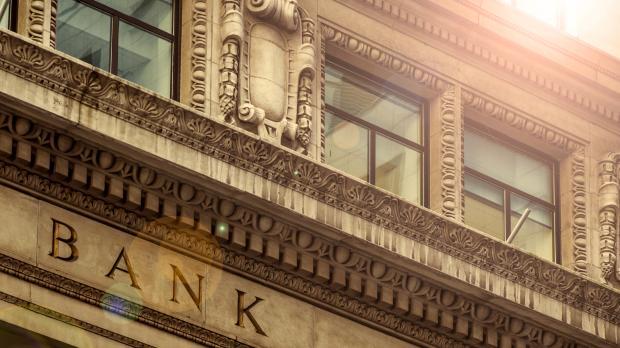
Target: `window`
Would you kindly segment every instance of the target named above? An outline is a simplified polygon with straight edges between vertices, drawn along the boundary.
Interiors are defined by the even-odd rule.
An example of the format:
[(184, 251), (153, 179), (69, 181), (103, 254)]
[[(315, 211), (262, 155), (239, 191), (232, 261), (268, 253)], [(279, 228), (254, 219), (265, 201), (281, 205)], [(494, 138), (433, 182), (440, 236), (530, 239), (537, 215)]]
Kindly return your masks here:
[(171, 0), (58, 0), (56, 44), (57, 48), (86, 62), (142, 85), (164, 96), (176, 98), (176, 87), (175, 74), (178, 29), (175, 15), (178, 11)]
[(16, 24), (16, 17), (14, 13), (17, 8), (17, 0), (0, 0), (0, 28), (10, 29), (11, 30), (15, 30)]
[(325, 68), (326, 82), (325, 101), (327, 108), (325, 116), (326, 155), (325, 159), (328, 164), (416, 203), (423, 204), (424, 200), (423, 190), (424, 186), (422, 172), (424, 167), (425, 151), (423, 130), (425, 109), (422, 103), (411, 98), (401, 95), (395, 91), (361, 76), (336, 63), (331, 63)]
[(555, 260), (555, 231), (558, 208), (556, 204), (555, 176), (556, 164), (531, 152), (527, 152), (502, 142), (475, 129), (466, 129), (464, 142), (465, 176), (464, 186), (465, 196), (465, 223), (502, 240), (509, 240), (512, 233), (514, 238), (511, 243), (516, 246), (549, 260)]

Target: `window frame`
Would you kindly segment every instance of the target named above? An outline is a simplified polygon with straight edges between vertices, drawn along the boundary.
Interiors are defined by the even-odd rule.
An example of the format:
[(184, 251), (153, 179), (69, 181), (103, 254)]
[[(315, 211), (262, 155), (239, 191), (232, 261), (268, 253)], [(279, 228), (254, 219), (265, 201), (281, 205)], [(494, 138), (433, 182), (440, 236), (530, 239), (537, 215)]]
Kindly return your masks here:
[(17, 13), (19, 4), (19, 0), (8, 0), (9, 11), (8, 12), (9, 17), (8, 26), (6, 29), (15, 32), (17, 31), (17, 20), (18, 18)]
[[(501, 134), (495, 130), (474, 122), (468, 122), (464, 130), (477, 133), (482, 136), (490, 139), (494, 142), (505, 146), (509, 148), (545, 163), (549, 165), (552, 171), (551, 179), (552, 199), (553, 203), (548, 202), (486, 175), (468, 167), (463, 163), (463, 173), (474, 177), (491, 185), (503, 190), (504, 239), (506, 242), (512, 229), (511, 218), (512, 213), (511, 209), (510, 198), (511, 194), (516, 194), (536, 204), (551, 210), (553, 214), (552, 223), (553, 242), (552, 247), (553, 262), (561, 264), (561, 233), (560, 229), (561, 225), (561, 212), (559, 192), (559, 161), (541, 152), (514, 139)], [(463, 194), (470, 194), (491, 204), (498, 205), (474, 193), (466, 191), (463, 186)], [(467, 153), (463, 152), (464, 159)]]
[(119, 32), (120, 20), (124, 21), (159, 38), (169, 41), (172, 46), (171, 62), (172, 66), (170, 80), (170, 84), (171, 92), (169, 98), (177, 101), (179, 100), (180, 72), (180, 57), (181, 35), (180, 14), (181, 0), (172, 0), (172, 22), (171, 34), (167, 32), (130, 15), (121, 12), (115, 9), (100, 3), (96, 0), (74, 0), (74, 1), (110, 16), (111, 20), (110, 31), (110, 67), (109, 72), (118, 76), (118, 58)]
[(378, 134), (405, 147), (418, 151), (422, 156), (421, 167), (420, 194), (421, 200), (419, 204), (428, 208), (430, 194), (429, 181), (428, 177), (430, 161), (429, 162), (430, 144), (428, 133), (430, 132), (429, 123), (429, 105), (428, 101), (421, 97), (413, 94), (396, 85), (388, 82), (370, 73), (366, 72), (343, 61), (334, 57), (326, 56), (324, 69), (331, 65), (337, 69), (353, 75), (359, 80), (363, 81), (369, 85), (362, 85), (357, 81), (351, 80), (344, 78), (347, 82), (370, 91), (377, 90), (379, 91), (387, 89), (390, 93), (400, 98), (420, 106), (420, 119), (421, 125), (420, 144), (414, 142), (371, 123), (336, 107), (331, 105), (324, 101), (325, 111), (363, 128), (368, 129), (368, 183), (376, 186), (376, 135)]

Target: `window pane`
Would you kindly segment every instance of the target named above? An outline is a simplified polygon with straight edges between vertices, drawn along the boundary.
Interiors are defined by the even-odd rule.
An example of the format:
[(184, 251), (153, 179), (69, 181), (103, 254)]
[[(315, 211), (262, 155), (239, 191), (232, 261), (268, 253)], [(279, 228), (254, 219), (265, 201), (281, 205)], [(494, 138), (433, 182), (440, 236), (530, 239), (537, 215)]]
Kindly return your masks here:
[(464, 147), (465, 165), (470, 168), (522, 191), (551, 203), (553, 202), (552, 179), (552, 169), (549, 164), (531, 157), (521, 152), (474, 132), (466, 130)]
[(396, 96), (385, 89), (373, 86), (373, 90), (360, 87), (370, 84), (347, 72), (328, 66), (326, 70), (326, 92), (325, 99), (326, 103), (384, 129), (417, 143), (420, 143), (421, 135), (421, 109), (419, 105), (405, 100)]
[(58, 50), (62, 51), (98, 67), (106, 70), (110, 70), (110, 35), (111, 21), (110, 17), (91, 8), (81, 4), (73, 0), (59, 0), (58, 4), (56, 45)]
[(465, 224), (466, 224), (495, 237), (501, 240), (505, 240), (505, 230), (504, 207), (503, 190), (500, 188), (470, 175), (465, 175), (464, 185), (465, 191), (464, 199), (465, 209)]
[(172, 0), (96, 0), (100, 3), (115, 9), (125, 14), (136, 18), (146, 23), (172, 34)]
[(368, 181), (368, 165), (369, 161), (368, 156), (368, 130), (352, 123), (344, 120), (330, 113), (326, 113), (325, 120), (325, 127), (326, 143), (325, 154), (327, 163), (345, 172), (364, 180)]
[[(0, 13), (0, 27), (4, 28), (8, 28), (9, 27), (9, 23), (11, 10), (11, 1), (7, 0), (9, 5), (5, 8), (4, 12)], [(0, 4), (2, 3), (0, 0)]]
[(375, 177), (376, 185), (416, 203), (421, 203), (421, 183), (422, 155), (417, 151), (377, 134), (376, 139)]
[(524, 198), (515, 194), (511, 194), (511, 231), (515, 227), (518, 221), (523, 214), (526, 208), (531, 209), (528, 217), (522, 225), (513, 241), (513, 245), (533, 253), (548, 260), (553, 260), (553, 213), (551, 210), (531, 202)]
[(144, 86), (164, 96), (170, 96), (171, 84), (172, 52), (172, 44), (168, 41), (157, 37), (122, 21), (119, 24), (119, 48), (118, 75), (129, 80)]

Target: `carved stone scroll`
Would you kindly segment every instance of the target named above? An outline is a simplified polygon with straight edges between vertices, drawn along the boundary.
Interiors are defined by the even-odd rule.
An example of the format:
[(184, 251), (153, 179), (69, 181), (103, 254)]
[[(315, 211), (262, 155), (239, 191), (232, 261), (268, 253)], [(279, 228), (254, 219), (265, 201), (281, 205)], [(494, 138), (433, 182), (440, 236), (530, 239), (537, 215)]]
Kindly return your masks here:
[(223, 43), (220, 88), (220, 120), (236, 124), (257, 134), (263, 139), (288, 146), (307, 155), (311, 136), (312, 106), (312, 93), (315, 74), (314, 23), (298, 4), (296, 0), (259, 0), (247, 1), (244, 8), (238, 0), (225, 0), (223, 9), (222, 32)]
[(613, 278), (620, 281), (620, 268), (617, 264), (618, 252), (617, 244), (618, 242), (618, 213), (620, 194), (618, 172), (620, 160), (620, 153), (609, 153), (604, 160), (599, 162), (599, 179), (600, 185), (598, 193), (599, 212), (600, 252), (600, 259), (601, 275), (603, 282), (609, 282)]

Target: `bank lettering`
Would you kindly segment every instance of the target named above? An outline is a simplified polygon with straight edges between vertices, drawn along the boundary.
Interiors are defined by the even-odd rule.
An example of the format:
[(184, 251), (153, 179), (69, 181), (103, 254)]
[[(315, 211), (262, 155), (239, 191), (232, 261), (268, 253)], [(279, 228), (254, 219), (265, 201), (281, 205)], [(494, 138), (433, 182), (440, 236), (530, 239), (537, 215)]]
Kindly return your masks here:
[[(123, 247), (112, 267), (106, 276), (114, 280), (114, 274), (116, 270), (118, 270), (128, 274), (132, 282), (131, 286), (137, 289), (141, 289), (137, 282), (136, 276), (128, 256), (126, 251), (124, 247)], [(122, 260), (126, 268), (121, 268), (119, 265)]]
[[(79, 255), (79, 251), (76, 245), (78, 238), (78, 233), (73, 227), (66, 223), (52, 218), (52, 245), (49, 256), (68, 262), (76, 261)], [(192, 287), (183, 273), (176, 265), (170, 264), (172, 275), (171, 302), (179, 303), (178, 296), (181, 286), (191, 299), (198, 310), (202, 312), (202, 304), (203, 284), (204, 276), (196, 274), (197, 285)], [(257, 334), (267, 336), (252, 312), (252, 309), (264, 300), (259, 297), (254, 297), (254, 301), (246, 306), (246, 292), (235, 288), (237, 295), (237, 315), (235, 325), (245, 329), (244, 318), (248, 318)], [(129, 254), (123, 246), (114, 262), (105, 276), (114, 280), (115, 273), (119, 271), (127, 274), (131, 281), (131, 286), (141, 291), (141, 288), (138, 283), (138, 278), (130, 260)], [(68, 248), (61, 248), (60, 243), (64, 244)]]
[[(77, 248), (75, 244), (77, 241), (77, 233), (74, 228), (65, 223), (64, 223), (52, 218), (52, 249), (49, 254), (52, 257), (66, 261), (72, 262), (77, 260), (79, 255)], [(65, 256), (60, 255), (60, 247), (59, 242), (66, 244), (70, 249), (70, 254)], [(68, 231), (69, 236), (64, 238), (60, 235), (65, 235)]]

